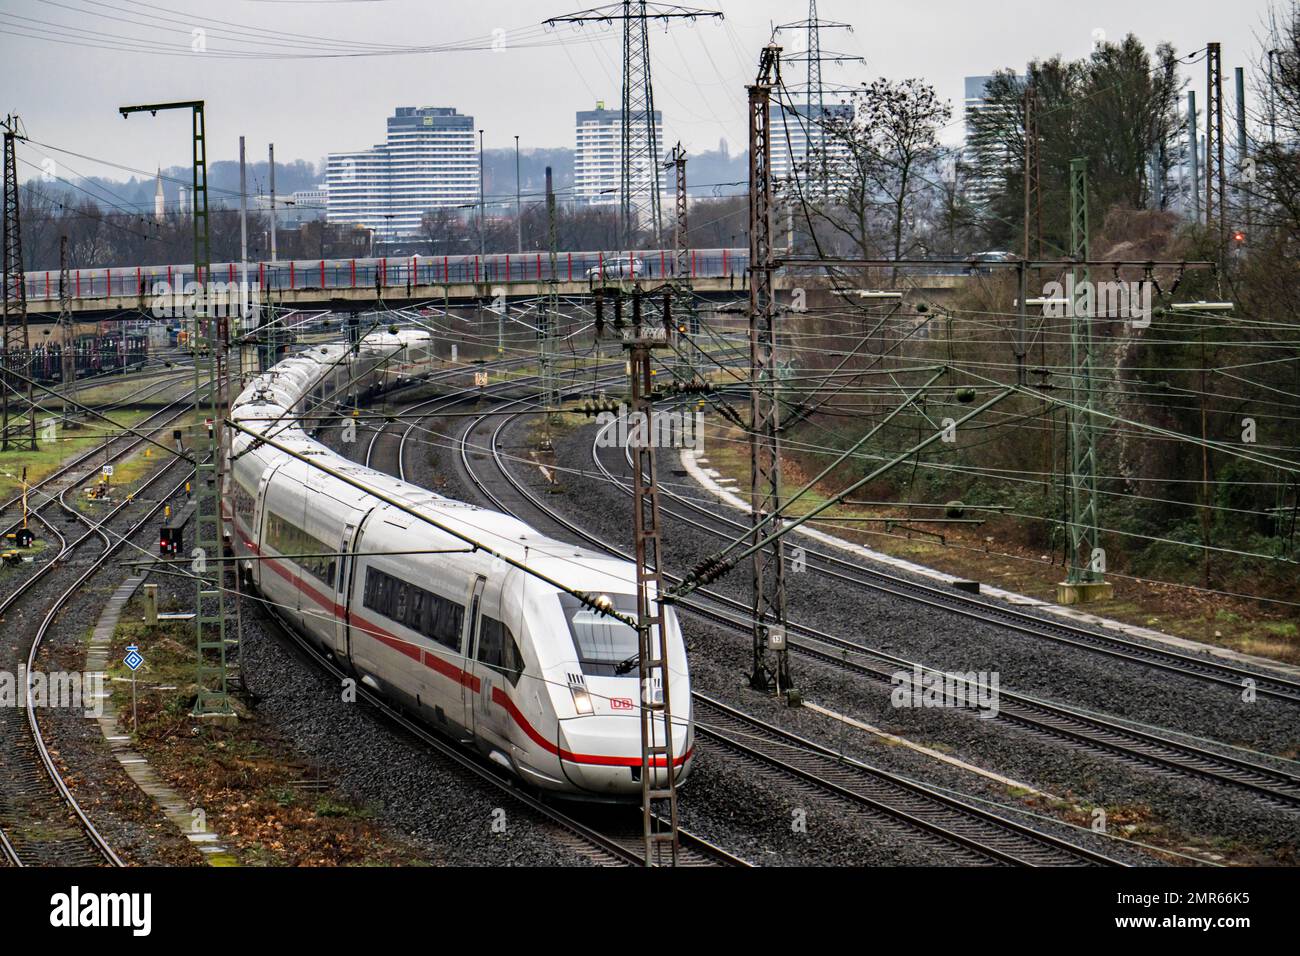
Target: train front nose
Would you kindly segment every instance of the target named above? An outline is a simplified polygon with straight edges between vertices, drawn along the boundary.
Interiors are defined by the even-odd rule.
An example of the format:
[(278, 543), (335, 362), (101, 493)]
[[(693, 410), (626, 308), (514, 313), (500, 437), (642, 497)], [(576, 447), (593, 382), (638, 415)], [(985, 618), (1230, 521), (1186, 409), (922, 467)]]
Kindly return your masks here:
[[(584, 716), (560, 720), (560, 757), (566, 778), (577, 787), (593, 794), (613, 797), (639, 795), (641, 788), (642, 757), (639, 714), (633, 713), (626, 716)], [(672, 769), (679, 784), (686, 779), (691, 764), (693, 740), (689, 728), (674, 721)], [(655, 784), (667, 784), (666, 755), (658, 755), (655, 759)], [(663, 722), (656, 720), (656, 743), (664, 745)]]

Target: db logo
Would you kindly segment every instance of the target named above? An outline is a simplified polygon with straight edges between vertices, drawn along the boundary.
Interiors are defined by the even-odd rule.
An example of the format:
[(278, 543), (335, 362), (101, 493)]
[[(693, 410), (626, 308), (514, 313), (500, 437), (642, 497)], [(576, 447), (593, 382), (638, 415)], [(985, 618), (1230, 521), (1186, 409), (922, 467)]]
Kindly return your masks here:
[(613, 710), (632, 710), (634, 705), (632, 700), (628, 698), (611, 698), (610, 702)]

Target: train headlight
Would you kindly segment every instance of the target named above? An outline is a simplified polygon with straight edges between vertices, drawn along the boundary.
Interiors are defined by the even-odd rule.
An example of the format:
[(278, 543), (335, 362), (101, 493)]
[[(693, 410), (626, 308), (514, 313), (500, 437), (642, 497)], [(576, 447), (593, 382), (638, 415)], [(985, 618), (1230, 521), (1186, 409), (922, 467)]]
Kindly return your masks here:
[(594, 711), (594, 707), (589, 693), (583, 686), (571, 683), (570, 688), (574, 703), (577, 715), (591, 715)]

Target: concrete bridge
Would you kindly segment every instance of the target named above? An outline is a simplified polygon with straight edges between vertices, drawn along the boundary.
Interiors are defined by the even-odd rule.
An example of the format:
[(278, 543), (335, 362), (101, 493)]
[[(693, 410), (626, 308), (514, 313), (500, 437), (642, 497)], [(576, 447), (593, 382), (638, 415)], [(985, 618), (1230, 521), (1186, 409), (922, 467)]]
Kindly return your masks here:
[[(285, 308), (355, 312), (372, 310), (381, 302), (389, 307), (444, 304), (463, 305), (501, 299), (516, 300), (540, 297), (551, 292), (552, 274), (548, 252), (483, 256), (401, 257), (250, 262), (247, 275), (249, 301)], [(197, 288), (197, 277), (191, 265), (71, 269), (68, 278), (71, 311), (77, 316), (103, 318), (126, 313), (164, 318), (181, 314), (186, 300)], [(675, 277), (675, 255), (670, 249), (631, 252), (636, 267), (628, 269), (629, 253), (565, 252), (556, 256), (555, 291), (565, 297), (589, 295), (594, 286), (620, 282), (649, 289)], [(748, 249), (705, 249), (690, 251), (685, 275), (696, 294), (723, 300), (748, 295)], [(245, 294), (241, 290), (243, 267), (236, 262), (214, 263), (207, 278), (210, 305), (231, 315)], [(32, 319), (57, 316), (59, 309), (59, 272), (54, 270), (26, 273), (27, 310)], [(898, 286), (914, 293), (940, 293), (969, 282), (967, 275), (915, 274), (903, 276)], [(825, 278), (777, 271), (776, 289), (825, 286)]]

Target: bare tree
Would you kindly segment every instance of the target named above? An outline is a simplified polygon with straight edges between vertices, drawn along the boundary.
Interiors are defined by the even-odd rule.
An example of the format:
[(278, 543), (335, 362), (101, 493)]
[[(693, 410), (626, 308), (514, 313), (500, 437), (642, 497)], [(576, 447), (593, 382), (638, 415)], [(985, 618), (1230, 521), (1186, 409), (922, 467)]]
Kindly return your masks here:
[(897, 258), (915, 249), (919, 240), (918, 215), (926, 192), (933, 188), (932, 176), (939, 151), (938, 131), (952, 117), (949, 103), (940, 100), (931, 86), (916, 78), (895, 82), (882, 77), (854, 93), (852, 114), (830, 114), (822, 119), (824, 146), (812, 150), (799, 175), (807, 182), (824, 167), (830, 186), (826, 200), (817, 201), (802, 189), (794, 199), (805, 211), (815, 233), (829, 230), (862, 257), (872, 257), (885, 250)]
[(1256, 211), (1256, 224), (1271, 228), (1291, 247), (1300, 241), (1300, 2), (1292, 0), (1277, 38), (1257, 68), (1259, 86), (1271, 93), (1267, 106), (1268, 136), (1255, 150), (1257, 176), (1252, 195), (1262, 201), (1263, 208)]

